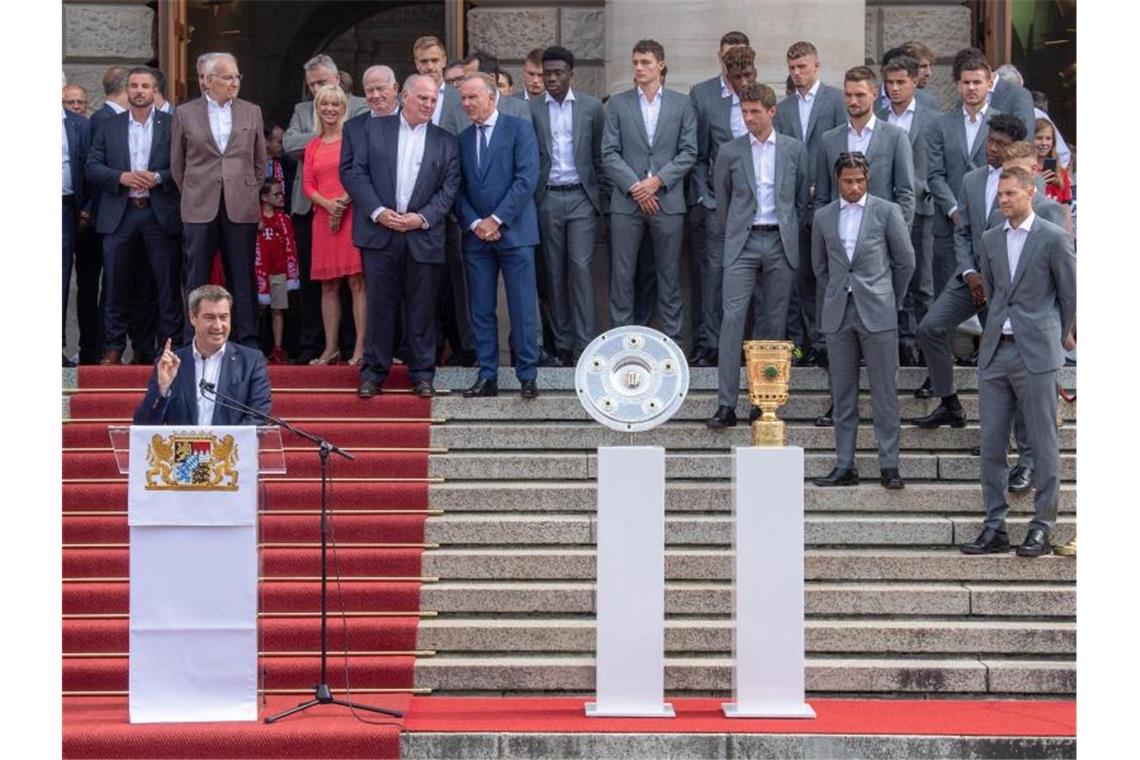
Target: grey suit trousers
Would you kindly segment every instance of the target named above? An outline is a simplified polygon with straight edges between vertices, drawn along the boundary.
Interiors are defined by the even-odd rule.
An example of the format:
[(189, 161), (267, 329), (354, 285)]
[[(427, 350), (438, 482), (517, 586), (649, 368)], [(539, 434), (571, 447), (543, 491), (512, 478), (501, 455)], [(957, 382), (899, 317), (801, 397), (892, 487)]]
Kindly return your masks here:
[(844, 316), (839, 330), (826, 336), (829, 359), (829, 377), (833, 406), (833, 415), (837, 454), (837, 468), (855, 469), (856, 438), (859, 415), (858, 407), (860, 359), (864, 358), (870, 382), (873, 424), (878, 444), (880, 469), (899, 467), (900, 416), (897, 386), (898, 354), (896, 329), (869, 333), (860, 318), (852, 296), (848, 294)]
[(789, 304), (787, 319), (787, 339), (806, 350), (809, 345), (818, 349), (826, 349), (826, 338), (818, 327), (816, 280), (811, 261), (812, 228), (809, 224), (801, 227), (799, 242), (799, 267), (797, 273), (797, 286)]
[(706, 346), (702, 343), (703, 317), (703, 269), (707, 236), (706, 227), (709, 217), (715, 216), (716, 211), (709, 211), (702, 204), (698, 203), (688, 207), (686, 218), (688, 265), (690, 288), (690, 320), (694, 347), (713, 349), (715, 344)]
[[(956, 393), (953, 374), (952, 342), (958, 326), (977, 313), (984, 323), (985, 310), (980, 310), (974, 303), (967, 285), (955, 276), (938, 297), (922, 320), (916, 333), (916, 342), (926, 360), (933, 394), (940, 398)], [(1016, 412), (1013, 423), (1018, 453), (1018, 465), (1034, 468), (1033, 450), (1022, 414)]]
[(933, 218), (928, 215), (916, 215), (911, 228), (911, 237), (915, 255), (916, 266), (899, 314), (899, 333), (900, 343), (909, 345), (914, 343), (918, 326), (930, 308), (934, 300), (934, 291), (932, 266), (933, 258)]
[(957, 272), (958, 262), (954, 244), (953, 231), (953, 224), (947, 219), (945, 225), (950, 229), (950, 234), (943, 236), (935, 234), (933, 240), (932, 272), (933, 292), (936, 298), (944, 289), (948, 287)]
[(547, 191), (539, 210), (539, 226), (548, 287), (552, 327), (557, 351), (581, 351), (596, 336), (595, 301), (592, 269), (598, 226), (598, 217), (584, 190), (580, 188), (572, 191)]
[(762, 290), (763, 316), (753, 333), (755, 337), (767, 340), (782, 340), (785, 333), (788, 304), (795, 284), (795, 272), (788, 263), (778, 231), (764, 232), (752, 230), (739, 257), (723, 269), (723, 316), (719, 332), (718, 404), (735, 408), (739, 387), (742, 342), (749, 311), (758, 277)]
[(981, 426), (981, 476), (984, 506), (986, 510), (985, 527), (1004, 531), (1007, 511), (1007, 456), (1010, 428), (1017, 411), (1023, 416), (1036, 459), (1033, 475), (1035, 515), (1029, 529), (1038, 528), (1050, 533), (1055, 525), (1059, 490), (1059, 447), (1056, 423), (1056, 371), (1032, 373), (1026, 369), (1014, 341), (1001, 340), (990, 364), (979, 372), (979, 391)]
[(699, 264), (702, 293), (701, 306), (700, 334), (694, 333), (694, 343), (698, 346), (710, 350), (719, 345), (719, 336), (722, 326), (722, 291), (725, 236), (716, 211), (708, 211), (705, 227), (705, 244), (703, 254)]
[(638, 251), (647, 229), (652, 242), (656, 277), (658, 314), (662, 331), (680, 345), (683, 325), (683, 307), (680, 288), (680, 256), (685, 218), (685, 214), (667, 214), (659, 212), (649, 217), (639, 212), (633, 214), (611, 213), (611, 276), (610, 280), (611, 320), (614, 328), (633, 324), (634, 289)]

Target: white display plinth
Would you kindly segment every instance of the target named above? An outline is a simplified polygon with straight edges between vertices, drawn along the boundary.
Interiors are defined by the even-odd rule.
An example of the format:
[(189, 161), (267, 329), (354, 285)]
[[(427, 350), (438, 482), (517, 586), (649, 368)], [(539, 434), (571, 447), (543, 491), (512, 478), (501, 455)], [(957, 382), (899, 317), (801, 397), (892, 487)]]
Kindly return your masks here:
[(815, 712), (804, 700), (805, 689), (803, 504), (804, 482), (804, 453), (800, 447), (736, 447), (733, 456), (734, 555), (733, 702), (721, 705), (726, 717), (815, 718)]
[(588, 717), (673, 717), (673, 706), (664, 701), (664, 541), (665, 452), (662, 447), (599, 447), (597, 454), (597, 482), (596, 701), (585, 706)]

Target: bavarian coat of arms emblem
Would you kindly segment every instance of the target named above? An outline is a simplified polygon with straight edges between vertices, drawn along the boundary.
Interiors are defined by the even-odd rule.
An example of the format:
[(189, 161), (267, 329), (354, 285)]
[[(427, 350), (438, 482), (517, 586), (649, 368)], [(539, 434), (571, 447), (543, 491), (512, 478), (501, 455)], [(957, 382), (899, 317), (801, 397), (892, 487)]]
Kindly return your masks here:
[(147, 469), (145, 475), (145, 489), (150, 490), (237, 490), (239, 473), (236, 468), (239, 457), (238, 447), (233, 435), (227, 434), (222, 438), (210, 433), (175, 433), (165, 438), (158, 434), (153, 435), (147, 447)]

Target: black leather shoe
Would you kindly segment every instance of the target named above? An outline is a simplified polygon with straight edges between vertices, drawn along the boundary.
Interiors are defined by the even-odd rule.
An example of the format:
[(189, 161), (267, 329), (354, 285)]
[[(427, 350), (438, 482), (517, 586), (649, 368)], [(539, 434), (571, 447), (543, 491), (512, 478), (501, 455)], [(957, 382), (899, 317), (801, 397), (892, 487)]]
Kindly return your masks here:
[(804, 364), (807, 366), (813, 366), (826, 368), (828, 365), (828, 357), (826, 349), (822, 348), (813, 348), (808, 351), (804, 358)]
[(750, 424), (761, 418), (762, 414), (762, 410), (756, 406), (752, 406), (750, 411), (749, 418), (749, 422)]
[(363, 380), (358, 387), (357, 394), (359, 398), (366, 399), (380, 394), (381, 390), (380, 384), (371, 380)]
[(707, 367), (712, 366), (709, 360), (708, 353), (703, 349), (694, 349), (692, 354), (688, 358), (689, 367)]
[(1020, 493), (1028, 491), (1031, 488), (1033, 469), (1021, 465), (1017, 465), (1010, 469), (1007, 490), (1012, 493)]
[(491, 397), (496, 397), (498, 394), (497, 381), (483, 378), (477, 378), (473, 385), (464, 390), (462, 394), (464, 398)]
[(930, 377), (928, 376), (920, 387), (914, 391), (914, 397), (920, 399), (926, 399), (933, 398), (934, 395), (932, 390)]
[(943, 404), (939, 404), (931, 413), (914, 420), (913, 424), (920, 428), (931, 429), (946, 425), (952, 428), (962, 428), (966, 426), (966, 418), (963, 408), (952, 409)]
[(563, 367), (567, 366), (558, 354), (553, 354), (542, 351), (541, 354), (539, 364), (540, 367)]
[(817, 427), (833, 427), (833, 407), (829, 406), (828, 410), (823, 415), (819, 416), (815, 419), (814, 424)]
[(523, 399), (532, 399), (537, 398), (539, 394), (536, 380), (533, 379), (529, 380), (520, 380), (520, 394)]
[(881, 485), (885, 488), (891, 490), (898, 490), (904, 488), (904, 482), (901, 477), (897, 468), (886, 468), (881, 470), (880, 479)]
[(476, 365), (476, 358), (473, 351), (459, 351), (451, 354), (445, 363), (445, 366), (450, 366), (471, 367)]
[(710, 367), (718, 367), (718, 359), (719, 357), (716, 349), (705, 352), (705, 360)]
[(304, 351), (295, 356), (290, 359), (290, 364), (295, 365), (308, 365), (311, 361), (319, 356), (319, 352), (309, 350), (311, 351)]
[(919, 363), (917, 354), (913, 346), (902, 344), (899, 347), (899, 366), (904, 367), (909, 367), (918, 366)]
[(973, 555), (1008, 552), (1010, 546), (1007, 531), (1001, 531), (991, 528), (984, 528), (977, 538), (972, 542), (960, 546), (961, 553)]
[(857, 486), (860, 481), (858, 472), (854, 469), (843, 469), (836, 467), (827, 476), (814, 479), (814, 484), (821, 487), (844, 486)]
[(561, 350), (557, 352), (559, 360), (562, 362), (562, 366), (569, 367), (576, 367), (576, 362), (573, 356), (573, 352), (568, 350)]
[(721, 429), (731, 427), (735, 427), (737, 423), (737, 418), (733, 408), (726, 405), (720, 405), (713, 416), (706, 421), (706, 426), (712, 429)]
[(1016, 555), (1024, 557), (1036, 557), (1052, 553), (1052, 548), (1049, 542), (1048, 534), (1043, 529), (1032, 529), (1028, 531), (1025, 541), (1016, 549)]
[(413, 395), (423, 398), (431, 398), (434, 394), (434, 388), (432, 382), (427, 380), (422, 380), (414, 384), (412, 390)]

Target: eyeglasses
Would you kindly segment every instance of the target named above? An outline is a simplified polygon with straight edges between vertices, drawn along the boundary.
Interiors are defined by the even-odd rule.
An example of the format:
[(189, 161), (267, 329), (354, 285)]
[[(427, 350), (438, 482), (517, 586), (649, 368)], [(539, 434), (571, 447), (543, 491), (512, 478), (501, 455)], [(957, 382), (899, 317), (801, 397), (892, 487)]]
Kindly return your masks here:
[(208, 78), (213, 78), (220, 79), (224, 82), (229, 83), (238, 82), (242, 81), (242, 74), (224, 75), (215, 75), (211, 74)]

